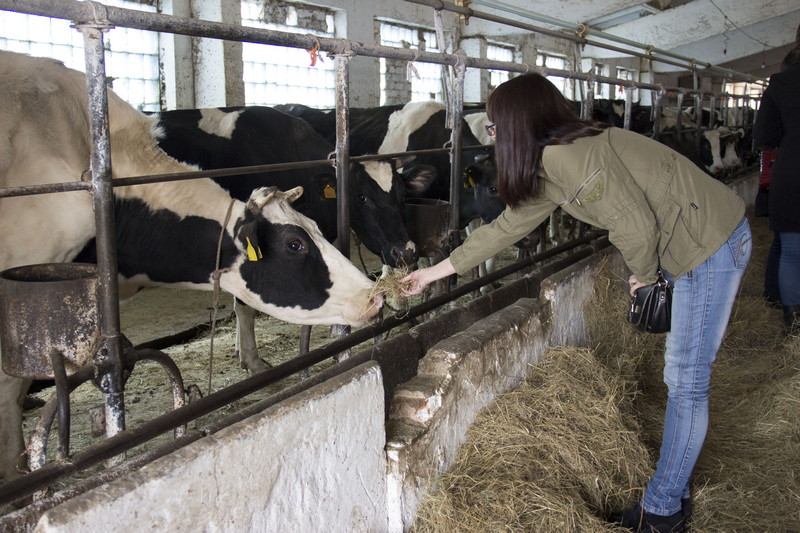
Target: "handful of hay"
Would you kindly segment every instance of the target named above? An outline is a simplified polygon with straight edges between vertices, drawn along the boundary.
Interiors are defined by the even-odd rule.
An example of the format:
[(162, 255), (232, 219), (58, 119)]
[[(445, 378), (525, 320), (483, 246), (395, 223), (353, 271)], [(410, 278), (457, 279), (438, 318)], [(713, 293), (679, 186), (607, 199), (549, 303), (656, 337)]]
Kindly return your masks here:
[(394, 268), (384, 265), (380, 277), (377, 278), (370, 292), (370, 299), (378, 295), (382, 295), (387, 306), (396, 311), (406, 310), (408, 307), (407, 297), (403, 294), (402, 289), (410, 288), (411, 282), (401, 282), (400, 280), (409, 274), (410, 270), (407, 266)]

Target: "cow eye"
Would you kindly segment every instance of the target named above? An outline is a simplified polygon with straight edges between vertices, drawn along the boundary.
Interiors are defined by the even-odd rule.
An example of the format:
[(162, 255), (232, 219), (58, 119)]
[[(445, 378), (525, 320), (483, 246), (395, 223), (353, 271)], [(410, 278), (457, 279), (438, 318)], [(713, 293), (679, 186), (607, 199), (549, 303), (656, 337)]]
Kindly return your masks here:
[(304, 243), (299, 239), (293, 239), (288, 241), (286, 246), (289, 250), (293, 252), (302, 252), (305, 248)]
[(362, 205), (366, 203), (367, 200), (365, 195), (361, 194), (358, 194), (356, 198), (357, 202)]
[(498, 192), (498, 191), (497, 187), (490, 187), (490, 192), (493, 194), (497, 194)]

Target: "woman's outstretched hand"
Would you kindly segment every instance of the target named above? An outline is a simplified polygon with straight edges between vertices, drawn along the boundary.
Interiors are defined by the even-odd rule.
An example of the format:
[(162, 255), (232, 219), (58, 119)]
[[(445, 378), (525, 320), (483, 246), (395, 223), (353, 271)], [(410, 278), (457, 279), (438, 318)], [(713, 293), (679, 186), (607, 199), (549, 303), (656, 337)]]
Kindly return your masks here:
[(401, 292), (406, 296), (416, 295), (421, 293), (423, 289), (431, 283), (447, 276), (456, 273), (449, 258), (433, 266), (417, 270), (412, 272), (400, 280), (401, 288)]

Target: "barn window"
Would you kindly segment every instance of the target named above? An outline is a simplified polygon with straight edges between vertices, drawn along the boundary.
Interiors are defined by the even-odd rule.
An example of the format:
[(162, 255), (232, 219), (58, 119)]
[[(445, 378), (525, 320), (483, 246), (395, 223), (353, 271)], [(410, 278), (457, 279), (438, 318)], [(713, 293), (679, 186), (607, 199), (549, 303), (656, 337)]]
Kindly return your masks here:
[[(106, 53), (106, 73), (115, 92), (126, 101), (141, 110), (157, 112), (160, 108), (159, 62), (158, 51), (158, 33), (119, 27), (115, 27), (104, 34)], [(34, 56), (52, 57), (61, 61), (68, 67), (85, 72), (85, 62), (82, 35), (72, 27), (68, 20), (4, 11), (0, 21), (0, 49), (24, 53)], [(105, 5), (154, 12), (156, 8), (150, 4), (129, 0), (104, 0)]]
[[(314, 107), (335, 107), (335, 84), (334, 61), (325, 54), (320, 54), (316, 59), (315, 65), (311, 67), (311, 56), (306, 50), (243, 42), (242, 47), (246, 105), (273, 105), (287, 103), (298, 103)], [(306, 5), (248, 0), (242, 2), (242, 24), (246, 26), (326, 37), (334, 37), (334, 15), (332, 11)]]
[[(617, 66), (616, 71), (616, 78), (629, 81), (635, 80), (635, 71)], [(616, 99), (625, 99), (625, 92), (628, 88), (621, 85), (617, 85), (614, 90)], [(633, 87), (633, 94), (632, 101), (637, 101), (638, 99), (637, 89)]]
[(750, 97), (748, 100), (730, 97), (728, 99), (727, 106), (734, 107), (744, 105), (745, 100), (751, 109), (757, 109), (759, 104), (759, 100), (763, 93), (764, 88), (762, 86), (745, 82), (736, 82), (734, 83), (726, 83), (724, 90), (727, 93), (733, 95), (739, 95), (743, 97)]
[[(442, 66), (434, 63), (412, 62), (410, 68), (407, 61), (390, 60), (380, 58), (381, 78), (381, 105), (430, 100), (443, 101), (443, 85)], [(433, 52), (440, 52), (435, 31), (425, 28), (402, 25), (381, 21), (379, 27), (381, 45)]]
[[(596, 98), (601, 98), (610, 99), (610, 85), (606, 83), (595, 82), (595, 86), (594, 89)], [(598, 76), (609, 76), (609, 69), (607, 65), (599, 63), (595, 63), (593, 69), (594, 74)]]
[[(493, 61), (514, 62), (514, 48), (497, 44), (487, 44), (486, 53), (486, 58)], [(489, 70), (489, 90), (492, 90), (505, 81), (510, 80), (510, 74), (508, 71), (500, 70)]]
[[(536, 65), (548, 68), (563, 70), (567, 70), (568, 65), (565, 57), (552, 54), (552, 53), (540, 51), (536, 57)], [(555, 76), (547, 76), (547, 79), (553, 83), (559, 90), (563, 94), (568, 97), (570, 96), (571, 89), (568, 84), (566, 78)]]

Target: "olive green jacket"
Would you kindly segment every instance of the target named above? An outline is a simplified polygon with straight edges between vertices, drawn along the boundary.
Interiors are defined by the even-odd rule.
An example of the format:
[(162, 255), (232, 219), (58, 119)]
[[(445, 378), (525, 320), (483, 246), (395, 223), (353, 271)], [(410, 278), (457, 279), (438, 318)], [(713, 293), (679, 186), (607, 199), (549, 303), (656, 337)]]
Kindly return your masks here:
[(655, 282), (658, 265), (677, 278), (698, 266), (715, 253), (734, 231), (744, 215), (744, 202), (725, 185), (711, 177), (686, 158), (668, 147), (645, 136), (617, 128), (609, 128), (597, 136), (580, 138), (570, 145), (545, 146), (542, 157), (543, 172), (537, 197), (515, 209), (508, 208), (492, 223), (480, 227), (449, 256), (457, 274), (464, 274), (476, 265), (514, 243), (537, 227), (559, 206), (576, 219), (609, 231), (609, 239), (620, 251), (626, 263), (638, 280), (644, 283)]

